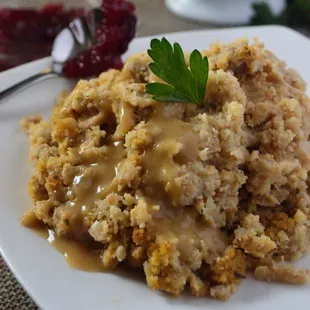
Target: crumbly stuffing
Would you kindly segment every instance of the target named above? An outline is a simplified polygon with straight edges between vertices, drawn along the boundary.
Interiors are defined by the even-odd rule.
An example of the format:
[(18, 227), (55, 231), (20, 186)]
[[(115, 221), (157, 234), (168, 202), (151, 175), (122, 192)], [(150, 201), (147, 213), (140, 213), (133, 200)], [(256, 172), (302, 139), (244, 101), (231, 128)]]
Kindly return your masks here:
[(299, 270), (288, 264), (283, 265), (279, 265), (270, 267), (271, 266), (260, 266), (255, 269), (254, 275), (256, 279), (269, 282), (276, 281), (285, 283), (296, 284), (304, 284), (308, 283), (310, 272), (309, 270)]
[(305, 83), (298, 73), (288, 68), (259, 42), (252, 44), (244, 39), (225, 45), (218, 42), (202, 53), (209, 57), (210, 67), (205, 107), (193, 104), (161, 103), (152, 100), (145, 90), (146, 83), (158, 80), (149, 70), (150, 57), (145, 53), (130, 57), (121, 71), (111, 70), (90, 81), (80, 81), (71, 93), (63, 93), (59, 98), (49, 121), (43, 120), (38, 116), (30, 116), (21, 122), (30, 138), (30, 159), (35, 169), (29, 184), (29, 191), (34, 207), (24, 215), (24, 224), (31, 226), (40, 221), (55, 232), (56, 238), (73, 239), (84, 244), (92, 244), (99, 253), (103, 268), (112, 269), (125, 262), (133, 267), (143, 269), (149, 286), (178, 296), (187, 287), (194, 296), (207, 296), (227, 300), (237, 289), (238, 283), (251, 271), (258, 280), (303, 284), (308, 281), (309, 271), (296, 269), (284, 262), (296, 260), (306, 254), (309, 247), (310, 225), (310, 199), (308, 185), (310, 181), (310, 106)]

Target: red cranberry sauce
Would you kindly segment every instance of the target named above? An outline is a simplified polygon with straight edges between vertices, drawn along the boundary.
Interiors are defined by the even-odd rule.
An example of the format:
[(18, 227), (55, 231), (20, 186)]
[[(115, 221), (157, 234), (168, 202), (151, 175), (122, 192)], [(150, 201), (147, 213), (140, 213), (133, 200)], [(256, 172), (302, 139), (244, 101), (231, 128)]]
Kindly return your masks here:
[[(76, 17), (87, 13), (82, 8), (66, 9), (61, 5), (49, 4), (39, 10), (29, 9), (11, 9), (5, 8), (0, 10), (0, 71), (37, 59), (50, 55), (53, 42), (57, 34), (71, 22)], [(93, 76), (112, 68), (118, 69), (122, 67), (121, 55), (126, 51), (131, 40), (134, 38), (136, 26), (135, 6), (130, 2), (126, 0), (104, 0), (101, 7), (104, 17), (101, 26), (99, 26), (96, 32), (96, 40), (92, 47), (74, 59), (67, 62), (64, 67), (64, 74), (68, 77), (72, 78)]]

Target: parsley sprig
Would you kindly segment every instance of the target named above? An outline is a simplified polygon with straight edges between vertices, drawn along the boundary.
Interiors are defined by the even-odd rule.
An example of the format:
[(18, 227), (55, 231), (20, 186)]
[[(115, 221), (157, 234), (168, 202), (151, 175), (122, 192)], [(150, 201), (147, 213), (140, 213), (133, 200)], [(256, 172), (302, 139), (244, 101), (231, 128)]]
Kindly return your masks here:
[(189, 102), (199, 104), (204, 104), (204, 100), (206, 89), (206, 85), (209, 72), (209, 63), (207, 57), (202, 57), (201, 53), (197, 50), (195, 50), (191, 53), (189, 61), (190, 69), (186, 65), (183, 51), (180, 45), (176, 43), (172, 46), (166, 38), (162, 38), (162, 40), (156, 39), (151, 40), (150, 48), (147, 52), (153, 61), (149, 66), (152, 72), (158, 77), (168, 84), (165, 84), (156, 82), (148, 84), (146, 88), (146, 92), (152, 95), (154, 100), (164, 102), (180, 102), (185, 103)]

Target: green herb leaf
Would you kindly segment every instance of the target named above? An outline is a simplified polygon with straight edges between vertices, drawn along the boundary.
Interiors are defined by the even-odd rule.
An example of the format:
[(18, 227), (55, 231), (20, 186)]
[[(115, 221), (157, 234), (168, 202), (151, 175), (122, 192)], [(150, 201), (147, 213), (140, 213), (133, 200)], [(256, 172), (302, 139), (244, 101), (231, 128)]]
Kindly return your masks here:
[(147, 85), (146, 92), (152, 95), (154, 100), (164, 102), (183, 102), (181, 103), (192, 102), (198, 104), (204, 104), (204, 100), (209, 70), (208, 57), (202, 57), (201, 53), (197, 50), (193, 51), (190, 56), (190, 70), (186, 65), (183, 51), (180, 45), (176, 43), (172, 46), (166, 38), (162, 38), (162, 40), (156, 39), (152, 39), (148, 53), (153, 61), (149, 66), (153, 73), (168, 84), (158, 83), (151, 83)]

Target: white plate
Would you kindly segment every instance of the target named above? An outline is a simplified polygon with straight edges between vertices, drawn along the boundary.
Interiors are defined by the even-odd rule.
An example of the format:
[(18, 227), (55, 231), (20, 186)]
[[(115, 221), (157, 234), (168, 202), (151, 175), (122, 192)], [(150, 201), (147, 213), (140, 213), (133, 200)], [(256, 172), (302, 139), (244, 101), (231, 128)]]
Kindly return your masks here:
[[(57, 95), (62, 89), (71, 86), (67, 81), (59, 79), (47, 81), (0, 104), (0, 141), (1, 145), (0, 160), (0, 245), (1, 253), (17, 278), (42, 309), (48, 310), (121, 309), (132, 310), (145, 307), (149, 310), (194, 309), (266, 310), (271, 309), (291, 310), (306, 309), (310, 303), (310, 286), (294, 286), (264, 283), (248, 279), (243, 282), (238, 291), (228, 303), (221, 302), (206, 298), (196, 298), (185, 296), (176, 299), (162, 293), (149, 289), (145, 283), (128, 276), (114, 273), (89, 273), (70, 269), (61, 255), (44, 240), (20, 225), (19, 220), (24, 211), (32, 206), (27, 194), (27, 185), (30, 175), (30, 167), (27, 161), (28, 153), (27, 139), (18, 126), (20, 118), (33, 113), (49, 113)], [(165, 35), (168, 39), (179, 42), (185, 50), (202, 49), (218, 39), (228, 42), (239, 37), (257, 37), (266, 44), (266, 47), (274, 52), (282, 59), (286, 60), (289, 66), (296, 68), (306, 80), (310, 82), (309, 58), (310, 52), (310, 41), (298, 33), (283, 27), (270, 27), (242, 28), (223, 30), (176, 33)], [(0, 89), (12, 84), (24, 77), (37, 72), (47, 67), (50, 61), (46, 58), (0, 74)], [(150, 37), (137, 39), (132, 43), (128, 54), (148, 49)], [(298, 262), (301, 267), (310, 267), (310, 255)]]

